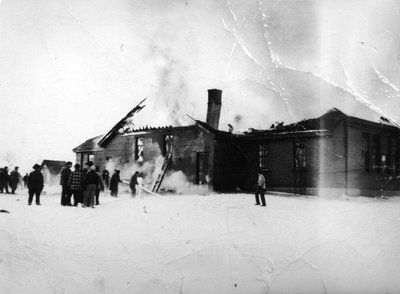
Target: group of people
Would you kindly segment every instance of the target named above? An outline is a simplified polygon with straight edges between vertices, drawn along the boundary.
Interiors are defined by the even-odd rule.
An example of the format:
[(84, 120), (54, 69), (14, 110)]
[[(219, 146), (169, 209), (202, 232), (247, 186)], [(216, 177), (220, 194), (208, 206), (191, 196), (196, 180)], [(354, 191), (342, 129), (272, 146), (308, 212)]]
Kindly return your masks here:
[[(89, 207), (93, 208), (100, 204), (99, 201), (100, 192), (109, 189), (111, 197), (118, 197), (118, 186), (121, 181), (120, 176), (120, 171), (116, 169), (111, 177), (106, 169), (101, 173), (98, 166), (95, 166), (90, 160), (81, 168), (80, 164), (75, 164), (74, 171), (71, 171), (72, 163), (68, 162), (61, 172), (60, 185), (62, 186), (61, 201), (61, 206), (77, 206), (82, 202), (82, 207)], [(33, 196), (35, 196), (36, 204), (40, 206), (40, 196), (44, 186), (44, 181), (42, 173), (40, 171), (41, 165), (35, 164), (31, 173), (25, 175), (22, 179), (25, 187), (28, 187), (28, 205), (32, 205)], [(11, 193), (14, 195), (18, 185), (21, 181), (21, 176), (18, 171), (19, 167), (17, 165), (9, 175), (8, 171), (8, 167), (0, 168), (0, 194), (4, 191), (9, 194), (8, 186), (11, 188)], [(266, 188), (266, 180), (261, 170), (259, 170), (256, 191), (255, 195), (256, 205), (266, 206), (265, 196)], [(136, 194), (136, 186), (139, 185), (138, 180), (139, 172), (136, 171), (131, 178), (129, 184), (131, 190), (131, 194), (134, 198)], [(73, 204), (70, 202), (73, 195)]]
[(0, 193), (5, 193), (9, 194), (9, 188), (11, 189), (11, 193), (14, 195), (19, 183), (22, 187), (22, 181), (24, 182), (24, 186), (27, 187), (27, 185), (28, 175), (26, 175), (22, 178), (19, 172), (19, 168), (17, 165), (12, 172), (9, 175), (8, 168), (7, 166), (3, 168), (0, 168)]
[[(68, 161), (65, 167), (61, 172), (60, 185), (62, 186), (61, 199), (61, 206), (76, 206), (80, 203), (82, 203), (82, 207), (89, 207), (93, 208), (101, 203), (99, 201), (100, 192), (109, 189), (111, 196), (116, 197), (118, 196), (118, 187), (120, 182), (122, 182), (120, 178), (120, 170), (116, 169), (111, 177), (109, 173), (105, 168), (101, 174), (99, 168), (92, 163), (94, 162), (88, 161), (81, 170), (80, 164), (75, 164), (75, 170), (71, 172), (72, 163)], [(131, 179), (130, 188), (131, 186), (132, 196), (135, 196), (136, 190), (138, 172), (135, 172)], [(71, 198), (73, 195), (73, 205), (71, 202)]]
[[(71, 171), (72, 166), (72, 162), (67, 162), (65, 167), (61, 170), (60, 179), (60, 185), (62, 186), (61, 197), (61, 206), (78, 206), (79, 202), (84, 207), (93, 207), (100, 204), (99, 197), (101, 191), (110, 190), (110, 195), (114, 197), (118, 197), (118, 186), (121, 181), (120, 176), (120, 170), (116, 169), (111, 177), (109, 172), (105, 169), (100, 173), (99, 167), (94, 165), (92, 161), (87, 161), (82, 168), (80, 164), (75, 164), (74, 171)], [(19, 167), (15, 167), (11, 173), (8, 172), (8, 167), (0, 168), (0, 193), (4, 192), (9, 194), (9, 186), (11, 189), (13, 195), (19, 183), (28, 188), (28, 205), (32, 205), (34, 196), (37, 205), (41, 205), (40, 200), (41, 193), (44, 187), (44, 178), (39, 164), (34, 164), (32, 172), (22, 177), (18, 171)], [(135, 196), (138, 183), (137, 178), (139, 173), (135, 172), (132, 177), (129, 185), (131, 189), (131, 195)], [(73, 204), (70, 202), (73, 195)]]

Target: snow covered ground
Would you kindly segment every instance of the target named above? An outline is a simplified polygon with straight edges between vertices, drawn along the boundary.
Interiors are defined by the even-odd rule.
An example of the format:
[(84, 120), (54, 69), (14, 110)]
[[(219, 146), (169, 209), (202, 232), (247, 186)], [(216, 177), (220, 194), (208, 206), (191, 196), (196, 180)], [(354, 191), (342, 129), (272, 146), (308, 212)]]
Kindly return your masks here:
[(400, 259), (400, 198), (380, 199), (339, 197), (335, 199), (304, 197), (267, 196), (268, 207), (254, 206), (253, 195), (239, 194), (172, 196), (144, 196), (133, 199), (126, 193), (117, 198), (102, 196), (100, 205), (94, 209), (77, 207), (61, 207), (57, 189), (42, 195), (42, 206), (28, 206), (26, 191), (19, 191), (18, 195), (0, 195), (0, 208), (11, 213), (0, 213), (0, 293), (289, 293), (400, 293), (399, 269)]

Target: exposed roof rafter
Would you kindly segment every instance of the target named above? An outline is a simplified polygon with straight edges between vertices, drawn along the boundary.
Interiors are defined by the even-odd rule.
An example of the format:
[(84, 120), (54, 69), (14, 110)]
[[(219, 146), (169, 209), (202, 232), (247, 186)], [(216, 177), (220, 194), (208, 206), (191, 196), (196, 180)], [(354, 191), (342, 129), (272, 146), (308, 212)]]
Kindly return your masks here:
[(126, 114), (124, 118), (122, 118), (97, 144), (101, 147), (105, 147), (109, 141), (111, 141), (117, 134), (120, 128), (121, 128), (126, 124), (127, 120), (131, 118), (136, 113), (143, 109), (146, 105), (141, 105), (147, 98), (147, 97), (144, 99), (139, 103), (130, 111)]

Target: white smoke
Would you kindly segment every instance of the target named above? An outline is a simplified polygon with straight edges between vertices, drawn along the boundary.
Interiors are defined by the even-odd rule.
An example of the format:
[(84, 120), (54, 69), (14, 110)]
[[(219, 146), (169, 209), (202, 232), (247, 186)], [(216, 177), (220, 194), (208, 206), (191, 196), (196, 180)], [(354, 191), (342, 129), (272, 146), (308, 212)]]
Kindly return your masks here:
[(186, 175), (181, 171), (171, 171), (167, 173), (167, 174), (161, 186), (161, 190), (174, 193), (186, 195), (205, 195), (210, 193), (210, 189), (209, 189), (208, 185), (196, 185), (189, 182)]
[[(166, 158), (160, 155), (151, 160), (140, 163), (136, 162), (124, 163), (120, 163), (120, 159), (111, 159), (106, 163), (106, 168), (112, 175), (115, 169), (120, 170), (120, 179), (126, 183), (129, 182), (133, 174), (137, 171), (139, 172), (138, 183), (147, 189), (152, 190), (155, 183), (162, 171), (162, 167)], [(191, 194), (207, 194), (210, 192), (208, 185), (195, 185), (189, 182), (186, 175), (181, 171), (167, 170), (166, 174), (163, 180), (159, 191), (164, 193)]]

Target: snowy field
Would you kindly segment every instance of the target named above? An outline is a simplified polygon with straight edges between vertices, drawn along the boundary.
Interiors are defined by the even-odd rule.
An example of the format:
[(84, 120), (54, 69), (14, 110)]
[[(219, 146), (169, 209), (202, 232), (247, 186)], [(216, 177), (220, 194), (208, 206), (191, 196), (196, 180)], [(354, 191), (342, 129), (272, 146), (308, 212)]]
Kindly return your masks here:
[(267, 196), (267, 207), (254, 206), (253, 194), (240, 194), (173, 196), (144, 196), (133, 199), (126, 193), (117, 198), (102, 196), (100, 205), (94, 209), (77, 207), (61, 207), (59, 196), (54, 195), (57, 191), (48, 191), (42, 198), (42, 206), (28, 206), (26, 192), (20, 190), (17, 196), (0, 194), (0, 208), (11, 213), (0, 213), (0, 293), (229, 293), (400, 293), (399, 267), (400, 263), (400, 198), (387, 199), (351, 198), (323, 199), (308, 197)]

